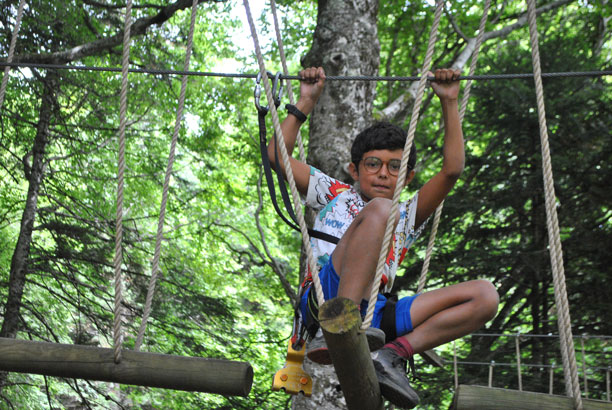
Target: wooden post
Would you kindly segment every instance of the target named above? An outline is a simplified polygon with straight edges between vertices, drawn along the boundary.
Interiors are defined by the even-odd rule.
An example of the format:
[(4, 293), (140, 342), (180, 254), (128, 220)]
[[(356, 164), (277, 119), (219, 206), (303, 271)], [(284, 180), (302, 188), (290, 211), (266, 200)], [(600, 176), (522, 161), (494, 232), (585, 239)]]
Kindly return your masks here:
[(582, 364), (583, 379), (584, 387), (584, 392), (585, 398), (588, 398), (588, 386), (587, 371), (585, 353), (585, 336), (583, 335), (580, 340), (581, 342)]
[(84, 379), (180, 390), (193, 391), (239, 396), (248, 396), (252, 385), (253, 373), (251, 365), (247, 363), (215, 359), (188, 357), (123, 350), (121, 362), (115, 365), (113, 349), (78, 345), (61, 344), (4, 338), (0, 338), (0, 370), (12, 372), (29, 373), (59, 377)]
[(380, 389), (364, 332), (360, 330), (361, 318), (357, 307), (353, 301), (343, 298), (334, 298), (324, 303), (321, 307), (319, 313), (319, 318), (322, 330), (349, 410), (381, 410), (383, 406)]
[(453, 340), (453, 360), (454, 380), (454, 385), (455, 391), (456, 391), (459, 385), (458, 380), (457, 356), (456, 344), (456, 340)]
[(521, 362), (520, 343), (520, 332), (516, 334), (515, 340), (516, 356), (517, 366), (518, 388), (519, 392), (523, 390), (522, 385)]
[(554, 385), (553, 380), (554, 375), (555, 363), (553, 362), (550, 368), (549, 379), (549, 394), (553, 394)]
[(606, 401), (610, 402), (610, 377), (611, 367), (608, 367), (606, 370)]

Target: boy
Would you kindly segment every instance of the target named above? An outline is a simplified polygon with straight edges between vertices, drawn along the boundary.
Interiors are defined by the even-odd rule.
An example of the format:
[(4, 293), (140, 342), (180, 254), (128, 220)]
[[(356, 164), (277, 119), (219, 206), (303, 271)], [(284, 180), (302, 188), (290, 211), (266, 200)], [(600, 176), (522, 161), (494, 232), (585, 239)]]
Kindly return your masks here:
[[(322, 267), (319, 275), (326, 300), (337, 296), (352, 299), (365, 315), (396, 183), (407, 185), (415, 176), (416, 153), (413, 146), (410, 156), (408, 173), (405, 181), (397, 181), (406, 135), (402, 129), (387, 123), (377, 123), (357, 135), (352, 147), (349, 173), (356, 182), (354, 187), (340, 182), (291, 157), (290, 162), (298, 190), (306, 199), (306, 204), (320, 212), (313, 228), (341, 238), (337, 245), (313, 239), (313, 253)], [(398, 407), (413, 408), (419, 400), (406, 375), (406, 360), (412, 361), (412, 356), (475, 331), (496, 315), (499, 296), (490, 281), (475, 280), (400, 299), (395, 305), (391, 328), (385, 327), (388, 343), (373, 354), (374, 365), (383, 396)], [(458, 112), (459, 70), (441, 69), (435, 71), (435, 80), (430, 84), (441, 103), (445, 129), (442, 168), (408, 201), (401, 204), (393, 241), (384, 269), (380, 292), (390, 292), (397, 268), (407, 250), (420, 234), (427, 219), (448, 194), (460, 176), (464, 165), (463, 136)], [(314, 107), (324, 87), (325, 74), (322, 68), (313, 67), (301, 71), (300, 97), (295, 106), (288, 106), (289, 114), (281, 125), (288, 153), (292, 153), (299, 128)], [(316, 320), (316, 300), (312, 286), (303, 292), (300, 306), (304, 322), (309, 326)], [(387, 299), (379, 294), (372, 326), (368, 331), (369, 341), (375, 340), (382, 321)], [(320, 339), (306, 350), (310, 359), (319, 362), (328, 362), (326, 347)], [(275, 163), (275, 147), (272, 141), (268, 147), (271, 164)]]

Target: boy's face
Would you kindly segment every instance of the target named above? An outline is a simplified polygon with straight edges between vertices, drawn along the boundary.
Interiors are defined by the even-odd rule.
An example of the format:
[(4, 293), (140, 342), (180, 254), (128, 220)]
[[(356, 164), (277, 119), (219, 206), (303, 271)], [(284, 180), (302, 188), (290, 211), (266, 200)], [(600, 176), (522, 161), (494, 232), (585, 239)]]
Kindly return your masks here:
[[(349, 166), (349, 171), (353, 179), (359, 182), (362, 198), (367, 201), (380, 197), (389, 199), (393, 198), (394, 193), (398, 178), (397, 176), (401, 162), (403, 151), (402, 149), (392, 150), (382, 149), (384, 150), (374, 150), (364, 153), (357, 166), (351, 162)], [(404, 185), (408, 184), (414, 177), (415, 172), (412, 169), (408, 174)]]

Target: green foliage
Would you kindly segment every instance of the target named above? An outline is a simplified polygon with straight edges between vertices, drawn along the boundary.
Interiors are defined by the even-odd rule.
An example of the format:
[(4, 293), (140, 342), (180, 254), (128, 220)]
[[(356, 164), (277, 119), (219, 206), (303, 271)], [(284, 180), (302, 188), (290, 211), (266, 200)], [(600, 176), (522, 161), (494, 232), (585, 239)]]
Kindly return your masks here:
[[(539, 130), (533, 82), (529, 80), (475, 82), (464, 130), (468, 140), (466, 166), (462, 180), (451, 197), (446, 202), (430, 276), (431, 288), (475, 278), (490, 278), (500, 293), (502, 304), (498, 315), (487, 330), (494, 333), (524, 333), (539, 334), (558, 333), (549, 256), (543, 190)], [(610, 196), (602, 192), (610, 175), (612, 154), (608, 144), (612, 117), (609, 88), (604, 78), (558, 78), (544, 81), (546, 109), (568, 294), (574, 335), (610, 335), (612, 330), (604, 314), (612, 307), (602, 284), (607, 283), (607, 267), (611, 261), (605, 246), (611, 239), (610, 220)], [(608, 63), (591, 50), (593, 16), (586, 10), (570, 7), (539, 20), (542, 72), (599, 70)], [(521, 341), (522, 362), (528, 364), (544, 364), (544, 367), (523, 367), (523, 385), (534, 391), (548, 392), (549, 366), (555, 362), (555, 392), (563, 392), (563, 386), (558, 339), (523, 337)], [(517, 388), (514, 338), (473, 337), (458, 353), (460, 361), (510, 363), (495, 367), (494, 386)], [(480, 73), (531, 72), (531, 55), (523, 40), (527, 32), (523, 30), (508, 37), (504, 45), (486, 49), (479, 61)], [(610, 352), (605, 339), (589, 338), (586, 342), (592, 368), (588, 371), (590, 397), (603, 398), (605, 375), (602, 365)], [(488, 376), (488, 366), (463, 365), (460, 369), (460, 383), (486, 384)], [(413, 286), (421, 267), (415, 257), (399, 285), (404, 288)], [(453, 353), (445, 349), (446, 358), (450, 360)]]
[[(72, 403), (106, 409), (114, 403), (129, 408), (221, 409), (288, 408), (287, 396), (269, 391), (272, 375), (282, 365), (293, 308), (276, 275), (283, 274), (297, 287), (300, 238), (278, 221), (264, 191), (262, 205), (259, 201), (260, 170), (255, 112), (252, 103), (253, 81), (191, 77), (171, 181), (158, 283), (143, 349), (155, 352), (248, 361), (255, 369), (253, 392), (246, 398), (237, 398), (13, 374), (2, 391), (1, 408), (62, 408)], [(40, 192), (23, 302), (20, 338), (107, 347), (112, 344), (113, 270), (120, 74), (62, 71), (55, 93), (43, 185)], [(463, 179), (446, 205), (428, 289), (479, 277), (493, 279), (503, 300), (500, 312), (489, 332), (556, 333), (541, 183), (541, 163), (533, 86), (529, 80), (475, 83), (464, 129), (469, 154)], [(612, 153), (609, 147), (612, 99), (608, 80), (582, 78), (545, 80), (546, 103), (568, 286), (575, 334), (612, 334), (606, 314), (611, 308), (607, 292), (612, 207), (608, 186)], [(123, 257), (127, 348), (133, 347), (148, 287), (167, 158), (175, 122), (180, 78), (173, 76), (130, 74), (129, 83)], [(12, 258), (28, 188), (28, 176), (40, 108), (44, 71), (24, 69), (12, 72), (1, 113), (0, 178), (0, 300), (6, 300)], [(28, 2), (16, 54), (43, 54), (66, 50), (94, 40), (120, 34), (123, 28), (122, 2), (37, 2)], [(597, 49), (602, 4), (573, 4), (539, 19), (543, 71), (597, 70), (610, 64), (609, 34)], [(433, 13), (430, 3), (380, 2), (381, 74), (406, 75), (418, 73)], [(239, 2), (203, 2), (199, 7), (191, 69), (205, 71), (231, 63), (237, 72), (255, 67), (253, 56), (230, 41), (239, 27)], [(190, 14), (185, 9), (131, 42), (131, 65), (150, 68), (182, 69)], [(279, 8), (291, 73), (299, 70), (299, 56), (306, 52), (315, 23), (316, 3), (280, 1)], [(465, 41), (453, 30), (450, 17), (466, 35), (473, 36), (481, 16), (480, 1), (453, 2), (443, 20), (434, 66), (447, 65), (461, 50)], [(526, 28), (484, 46), (479, 73), (531, 72)], [(437, 108), (426, 99), (417, 137), (420, 161), (415, 190), (439, 168), (440, 122)], [(514, 338), (473, 337), (456, 343), (461, 360), (514, 362)], [(452, 399), (452, 378), (445, 372), (424, 366), (421, 386), (424, 407), (438, 408)], [(530, 363), (560, 364), (556, 340), (525, 338), (521, 340), (522, 360)], [(402, 293), (414, 288), (424, 248), (423, 239), (407, 257), (405, 274), (396, 282)], [(507, 2), (494, 8), (487, 31), (498, 29), (515, 20), (521, 10), (519, 2)], [(585, 342), (585, 362), (595, 369), (610, 358), (608, 342), (589, 337)], [(3, 2), (0, 8), (2, 54), (6, 53), (16, 2)], [(74, 63), (119, 67), (120, 45)], [(382, 108), (405, 91), (405, 83), (379, 83), (376, 107)], [(536, 368), (525, 372), (524, 383), (546, 392), (548, 372)], [(460, 382), (485, 383), (487, 367), (461, 367)], [(515, 368), (501, 368), (495, 377), (497, 386), (516, 387)], [(605, 388), (602, 373), (593, 369), (588, 375), (592, 396), (601, 397)], [(166, 2), (154, 1), (134, 8), (134, 19), (156, 14)], [(280, 70), (276, 45), (264, 47), (271, 71)], [(261, 37), (274, 37), (266, 19), (259, 19)], [(556, 369), (555, 390), (562, 391), (561, 373)], [(280, 274), (271, 268), (273, 260), (282, 268)], [(439, 352), (450, 361), (448, 346)]]

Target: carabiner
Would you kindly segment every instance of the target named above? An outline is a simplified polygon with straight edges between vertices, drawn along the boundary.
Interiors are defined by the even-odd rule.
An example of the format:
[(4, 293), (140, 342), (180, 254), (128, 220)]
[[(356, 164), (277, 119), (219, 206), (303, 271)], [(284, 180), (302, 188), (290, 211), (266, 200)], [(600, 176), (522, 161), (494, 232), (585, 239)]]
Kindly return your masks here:
[[(272, 73), (268, 71), (267, 74), (269, 78), (273, 78), (273, 87), (272, 92), (274, 103), (277, 108), (280, 106), (283, 87), (281, 78), (281, 73), (279, 72), (273, 77)], [(257, 109), (260, 113), (266, 114), (269, 110), (268, 105), (264, 106), (260, 105), (261, 89), (261, 72), (257, 74), (256, 83), (254, 91), (254, 97), (255, 105)]]
[(256, 79), (256, 83), (254, 91), (254, 99), (255, 105), (258, 111), (259, 112), (265, 115), (268, 111), (268, 107), (266, 106), (261, 106), (260, 104), (261, 90), (260, 80), (261, 82), (261, 73), (260, 71), (257, 75)]
[(272, 93), (274, 100), (275, 107), (277, 108), (280, 106), (282, 93), (283, 89), (283, 84), (281, 78), (281, 72), (277, 72), (277, 73), (274, 78), (273, 85)]

